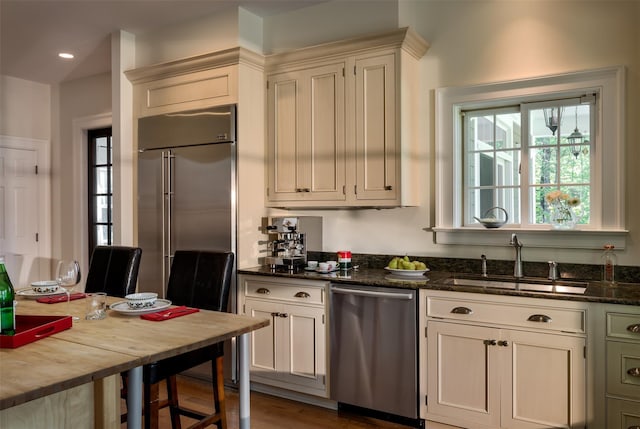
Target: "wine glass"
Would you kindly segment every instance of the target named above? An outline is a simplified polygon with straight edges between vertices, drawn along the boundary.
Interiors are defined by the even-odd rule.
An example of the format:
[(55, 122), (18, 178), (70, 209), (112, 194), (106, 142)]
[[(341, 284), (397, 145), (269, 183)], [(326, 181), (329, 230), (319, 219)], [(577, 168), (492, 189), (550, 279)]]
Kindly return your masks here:
[[(63, 287), (67, 296), (67, 312), (70, 313), (70, 298), (71, 292), (78, 283), (80, 282), (81, 276), (79, 263), (75, 260), (71, 261), (60, 260), (58, 264), (56, 272), (56, 280), (59, 286)], [(79, 317), (73, 317), (74, 320), (79, 320)]]

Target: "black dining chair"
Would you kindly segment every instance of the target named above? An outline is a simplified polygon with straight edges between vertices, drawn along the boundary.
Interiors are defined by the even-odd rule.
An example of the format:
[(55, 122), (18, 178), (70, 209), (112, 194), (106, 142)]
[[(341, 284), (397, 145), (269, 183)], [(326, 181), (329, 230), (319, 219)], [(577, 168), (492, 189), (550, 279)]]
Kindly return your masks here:
[(137, 247), (115, 246), (96, 246), (92, 254), (85, 287), (85, 292), (105, 292), (111, 296), (122, 297), (135, 292), (142, 249)]
[[(190, 427), (200, 428), (215, 424), (220, 429), (226, 429), (226, 418), (223, 369), (223, 342), (143, 366), (143, 392), (145, 429), (158, 428), (158, 413), (160, 409), (168, 406), (170, 410), (172, 429), (181, 429), (180, 418), (181, 414), (199, 421)], [(230, 252), (198, 251), (179, 250), (175, 252), (171, 268), (167, 290), (167, 298), (174, 304), (216, 311), (227, 311), (227, 305), (232, 279), (234, 255)], [(213, 413), (206, 414), (179, 406), (176, 375), (186, 370), (208, 362), (211, 364), (213, 399)], [(159, 382), (166, 380), (168, 400), (159, 401)]]

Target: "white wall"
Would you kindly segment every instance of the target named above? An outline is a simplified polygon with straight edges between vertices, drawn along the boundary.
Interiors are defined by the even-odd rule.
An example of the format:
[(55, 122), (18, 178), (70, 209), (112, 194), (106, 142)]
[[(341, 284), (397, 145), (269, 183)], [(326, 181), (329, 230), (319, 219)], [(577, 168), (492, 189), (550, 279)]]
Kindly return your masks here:
[[(434, 199), (433, 182), (435, 137), (434, 132), (434, 89), (444, 86), (455, 86), (508, 80), (623, 64), (627, 66), (626, 217), (630, 232), (626, 250), (618, 252), (620, 264), (638, 266), (640, 262), (640, 199), (636, 198), (640, 177), (640, 170), (634, 164), (640, 157), (638, 141), (637, 120), (640, 115), (640, 35), (637, 24), (640, 20), (640, 2), (626, 1), (595, 1), (543, 2), (532, 0), (512, 1), (453, 1), (403, 0), (398, 2), (398, 11), (395, 15), (386, 10), (389, 3), (365, 2), (333, 2), (299, 10), (293, 13), (265, 19), (265, 49), (279, 51), (283, 48), (294, 48), (303, 42), (313, 43), (387, 29), (392, 16), (396, 16), (400, 27), (410, 25), (432, 45), (421, 63), (421, 81), (418, 88), (424, 97), (421, 113), (426, 139), (420, 143), (427, 156), (423, 169), (427, 175), (421, 188), (421, 207), (384, 210), (300, 211), (300, 215), (321, 215), (324, 219), (324, 251), (334, 251), (345, 248), (354, 252), (478, 258), (484, 252), (489, 259), (512, 259), (513, 251), (508, 245), (490, 248), (435, 245), (431, 233), (422, 229), (433, 225)], [(569, 262), (599, 264), (600, 251), (584, 251), (556, 249), (526, 249), (526, 242), (523, 254), (524, 260)]]
[(38, 83), (4, 75), (0, 75), (0, 135), (4, 135), (45, 140), (51, 140), (51, 90), (49, 85)]

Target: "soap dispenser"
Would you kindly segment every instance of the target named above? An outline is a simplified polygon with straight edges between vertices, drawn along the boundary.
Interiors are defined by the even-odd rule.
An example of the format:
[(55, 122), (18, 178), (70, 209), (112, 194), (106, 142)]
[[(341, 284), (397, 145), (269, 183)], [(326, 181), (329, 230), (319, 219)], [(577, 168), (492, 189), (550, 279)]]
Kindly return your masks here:
[(617, 264), (617, 258), (614, 252), (614, 245), (610, 244), (606, 244), (604, 247), (604, 252), (602, 256), (603, 273), (602, 277), (602, 281), (609, 284), (615, 284), (615, 267)]

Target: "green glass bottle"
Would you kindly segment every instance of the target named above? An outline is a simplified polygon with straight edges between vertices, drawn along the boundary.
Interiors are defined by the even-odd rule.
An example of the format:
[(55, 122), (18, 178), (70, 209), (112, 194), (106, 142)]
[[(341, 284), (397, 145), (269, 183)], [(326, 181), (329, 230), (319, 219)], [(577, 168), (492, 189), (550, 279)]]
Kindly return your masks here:
[(15, 335), (15, 292), (5, 267), (4, 257), (0, 256), (0, 335)]

